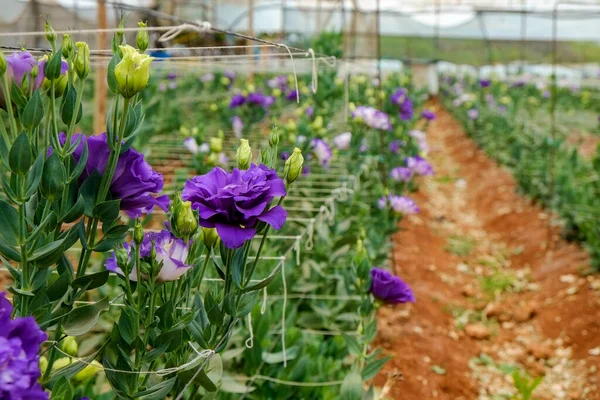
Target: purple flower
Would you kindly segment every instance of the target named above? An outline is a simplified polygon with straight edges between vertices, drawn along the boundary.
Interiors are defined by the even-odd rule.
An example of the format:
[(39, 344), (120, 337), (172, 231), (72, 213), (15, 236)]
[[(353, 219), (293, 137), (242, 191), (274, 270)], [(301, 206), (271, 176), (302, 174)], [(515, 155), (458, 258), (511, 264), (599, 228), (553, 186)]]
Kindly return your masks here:
[(206, 73), (200, 77), (200, 81), (205, 83), (214, 81), (215, 77), (213, 73)]
[(371, 271), (372, 283), (370, 290), (374, 297), (387, 303), (396, 304), (410, 302), (414, 303), (416, 300), (413, 292), (410, 286), (403, 281), (402, 279), (383, 269), (374, 267)]
[[(132, 218), (140, 217), (143, 213), (150, 213), (156, 205), (167, 212), (169, 202), (168, 195), (156, 197), (152, 196), (161, 192), (164, 184), (163, 176), (152, 169), (145, 159), (143, 155), (132, 148), (130, 148), (120, 154), (112, 181), (109, 190), (112, 199), (121, 199), (120, 208)], [(82, 134), (75, 134), (71, 141), (75, 142), (79, 136), (83, 136), (81, 142), (73, 154), (75, 162), (79, 161), (85, 144), (87, 142), (89, 156), (85, 167), (79, 179), (80, 183), (86, 179), (96, 170), (101, 176), (105, 171), (109, 159), (110, 151), (106, 138), (106, 133), (96, 136), (86, 136)], [(66, 139), (63, 133), (60, 138), (63, 143)]]
[(228, 71), (224, 71), (223, 75), (231, 81), (234, 81), (236, 79), (236, 75), (235, 71), (227, 70)]
[(284, 90), (286, 89), (288, 80), (286, 76), (284, 75), (280, 75), (269, 80), (267, 83), (268, 86), (273, 89), (277, 88), (283, 91)]
[(396, 167), (391, 170), (390, 175), (391, 178), (396, 181), (403, 182), (408, 182), (412, 179), (413, 175), (413, 171), (409, 168), (405, 167)]
[(426, 160), (419, 156), (412, 157), (407, 157), (406, 162), (408, 168), (412, 170), (416, 174), (422, 176), (429, 176), (434, 174), (433, 168)]
[(523, 80), (517, 80), (510, 86), (514, 88), (519, 88), (525, 86), (526, 82)]
[(39, 365), (39, 352), (41, 344), (47, 339), (47, 335), (40, 329), (32, 316), (27, 317), (11, 319), (13, 308), (11, 302), (5, 298), (6, 293), (2, 292), (0, 296), (0, 323), (3, 328), (0, 334), (0, 398), (10, 400), (27, 400), (48, 399), (48, 395), (37, 381), (41, 375)]
[(474, 120), (478, 119), (479, 115), (479, 111), (477, 109), (473, 108), (474, 109), (470, 109), (467, 113), (468, 117), (470, 120)]
[(330, 146), (323, 140), (318, 138), (314, 138), (312, 142), (313, 153), (314, 153), (316, 158), (322, 166), (327, 167), (332, 159), (332, 152)]
[[(6, 58), (7, 68), (7, 72), (12, 74), (13, 80), (20, 88), (24, 77), (30, 73), (37, 61), (28, 51), (24, 51), (22, 52), (15, 52)], [(37, 87), (39, 87), (44, 78), (44, 69), (42, 66), (41, 71), (38, 67), (38, 76), (41, 75), (41, 79)], [(36, 85), (38, 80), (36, 79)]]
[(232, 126), (234, 133), (237, 138), (240, 138), (242, 135), (244, 126), (243, 122), (239, 116), (236, 116), (232, 117)]
[(551, 95), (550, 91), (546, 90), (542, 93), (543, 98), (548, 99), (552, 96)]
[(355, 119), (359, 119), (365, 123), (368, 126), (375, 129), (379, 129), (391, 131), (392, 127), (389, 118), (387, 114), (372, 107), (360, 106), (355, 109), (351, 116)]
[(193, 137), (188, 137), (183, 141), (184, 146), (190, 153), (195, 154), (199, 153), (199, 146), (195, 138)]
[(305, 113), (308, 117), (312, 119), (312, 118), (314, 114), (314, 108), (312, 106), (308, 106), (305, 111)]
[(427, 110), (423, 110), (421, 115), (422, 115), (423, 118), (429, 121), (432, 121), (436, 119), (436, 116), (434, 112), (430, 110), (426, 109)]
[(251, 92), (253, 93), (249, 93), (246, 99), (247, 103), (256, 105), (264, 108), (268, 108), (269, 107), (274, 103), (275, 99), (273, 96), (267, 96), (260, 92)]
[(174, 72), (171, 72), (167, 74), (167, 79), (171, 80), (175, 80), (177, 76)]
[(407, 92), (406, 89), (402, 88), (398, 88), (390, 95), (390, 99), (392, 103), (398, 105), (402, 104), (404, 100), (407, 96)]
[(177, 85), (177, 82), (173, 81), (170, 81), (168, 84), (168, 88), (172, 90), (176, 89)]
[(391, 195), (381, 197), (378, 201), (378, 205), (380, 209), (382, 209), (389, 205), (394, 212), (401, 215), (417, 214), (420, 210), (416, 205), (414, 201), (407, 197), (394, 195), (390, 194)]
[(284, 151), (280, 153), (280, 159), (284, 161), (286, 161), (290, 156), (289, 152), (285, 151)]
[[(153, 242), (156, 253), (156, 261), (162, 265), (157, 277), (161, 282), (178, 280), (192, 265), (186, 264), (189, 252), (189, 245), (182, 239), (174, 237), (171, 232), (165, 230), (158, 232), (150, 232), (145, 234), (144, 239), (140, 247), (140, 257), (145, 261), (152, 262), (146, 258), (150, 257)], [(113, 252), (112, 257), (108, 258), (105, 265), (108, 270), (123, 276), (123, 270), (118, 266), (116, 254)], [(132, 246), (127, 243), (123, 243), (123, 247), (128, 253), (128, 260), (130, 263), (132, 256), (131, 252)], [(137, 272), (134, 266), (129, 276), (129, 280), (137, 281)]]
[[(45, 77), (45, 71), (44, 71), (47, 60), (46, 58), (41, 58), (38, 62), (38, 74), (34, 82), (34, 89), (41, 87)], [(61, 65), (61, 75), (66, 75), (69, 67), (67, 62), (64, 60), (62, 60)]]
[(399, 152), (400, 148), (404, 146), (405, 144), (405, 143), (399, 140), (392, 140), (389, 145), (389, 149), (392, 154), (396, 154)]
[(289, 101), (296, 101), (297, 99), (298, 91), (296, 90), (291, 90), (287, 92), (285, 98)]
[(352, 137), (352, 133), (350, 132), (346, 132), (338, 135), (333, 138), (333, 142), (336, 147), (337, 148), (341, 150), (346, 150), (350, 148), (351, 141)]
[(369, 148), (369, 146), (366, 139), (364, 138), (363, 138), (360, 145), (359, 150), (362, 153), (367, 152)]
[(491, 85), (491, 81), (488, 79), (481, 79), (479, 80), (479, 84), (482, 88), (486, 88), (490, 86)]
[(400, 117), (404, 122), (412, 119), (414, 111), (412, 102), (408, 95), (407, 89), (402, 88), (398, 88), (390, 97), (391, 102), (399, 106)]
[(287, 219), (287, 211), (279, 205), (269, 208), (274, 198), (286, 195), (285, 185), (282, 179), (278, 177), (276, 171), (263, 165), (257, 166), (252, 163), (248, 170), (241, 170), (234, 168), (231, 174), (218, 167), (214, 168), (210, 172), (187, 181), (182, 192), (182, 200), (192, 201), (192, 208), (199, 211), (199, 222), (201, 226), (209, 228), (216, 228), (223, 243), (227, 248), (238, 248), (256, 235), (256, 229), (259, 221), (265, 222), (277, 230), (281, 229)]
[(241, 94), (234, 94), (231, 98), (229, 106), (230, 110), (231, 109), (238, 107), (246, 103), (246, 98)]

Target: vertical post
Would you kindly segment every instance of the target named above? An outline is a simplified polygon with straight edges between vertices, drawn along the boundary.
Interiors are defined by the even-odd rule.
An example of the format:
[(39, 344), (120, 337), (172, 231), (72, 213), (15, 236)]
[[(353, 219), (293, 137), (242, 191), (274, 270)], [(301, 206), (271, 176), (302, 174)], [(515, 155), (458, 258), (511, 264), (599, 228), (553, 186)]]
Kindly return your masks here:
[[(254, 37), (254, 0), (248, 0), (248, 33), (247, 31), (248, 36)], [(252, 84), (254, 80), (254, 71), (256, 64), (252, 64), (252, 69), (250, 70), (248, 78)], [(247, 54), (252, 55), (254, 50), (253, 48), (249, 47), (247, 50)], [(245, 45), (250, 45), (254, 42), (247, 40)]]
[[(31, 0), (31, 9), (33, 24), (33, 31), (38, 32), (42, 30), (40, 22), (40, 15), (39, 4), (38, 0)], [(42, 37), (38, 35), (34, 35), (34, 40), (33, 47), (40, 47), (40, 41)]]
[[(104, 65), (100, 65), (96, 68), (95, 75), (95, 100), (94, 123), (94, 133), (97, 134), (105, 131), (106, 127), (107, 92), (106, 82), (105, 84), (106, 69)], [(97, 0), (98, 11), (97, 14), (97, 25), (98, 29), (106, 29), (107, 25), (106, 4), (105, 0)], [(106, 32), (100, 31), (97, 35), (97, 39), (96, 48), (101, 49), (107, 49), (107, 36)]]

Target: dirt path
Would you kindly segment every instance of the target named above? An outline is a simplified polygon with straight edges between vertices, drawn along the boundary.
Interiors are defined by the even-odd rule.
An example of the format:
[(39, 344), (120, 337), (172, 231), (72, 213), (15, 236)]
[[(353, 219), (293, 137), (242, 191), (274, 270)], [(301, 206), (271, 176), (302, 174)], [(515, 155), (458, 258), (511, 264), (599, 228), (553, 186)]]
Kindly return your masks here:
[(405, 400), (438, 399), (510, 399), (515, 392), (511, 375), (516, 368), (533, 376), (545, 376), (534, 395), (535, 399), (600, 399), (600, 275), (583, 275), (590, 265), (587, 256), (578, 246), (559, 240), (557, 228), (552, 233), (553, 244), (548, 247), (548, 215), (516, 193), (516, 185), (509, 172), (497, 166), (466, 136), (458, 123), (446, 111), (439, 109), (437, 121), (429, 128), (428, 138), (432, 151), (430, 158), (437, 172), (436, 177), (425, 181), (415, 197), (422, 210), (420, 214), (402, 221), (402, 230), (396, 237), (396, 273), (413, 286), (417, 299), (416, 305), (382, 308), (379, 315), (380, 331), (378, 342), (394, 359), (384, 368), (389, 377), (401, 371), (403, 377), (391, 386), (390, 398)]

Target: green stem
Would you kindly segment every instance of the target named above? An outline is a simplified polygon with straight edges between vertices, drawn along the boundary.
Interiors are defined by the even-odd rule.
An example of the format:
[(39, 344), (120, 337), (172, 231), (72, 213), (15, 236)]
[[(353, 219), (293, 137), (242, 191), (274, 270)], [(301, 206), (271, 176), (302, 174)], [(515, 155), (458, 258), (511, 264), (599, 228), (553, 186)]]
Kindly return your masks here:
[(74, 113), (69, 124), (67, 132), (67, 136), (66, 144), (70, 145), (73, 132), (74, 132), (75, 125), (79, 112), (79, 108), (82, 100), (84, 85), (85, 80), (81, 79), (78, 82), (77, 95), (75, 104)]
[(18, 134), (16, 120), (14, 116), (14, 112), (12, 106), (11, 97), (6, 72), (2, 76), (2, 87), (6, 101), (6, 106), (9, 118), (10, 123), (11, 131), (13, 135), (13, 138), (16, 138)]
[[(52, 370), (53, 365), (57, 357), (56, 344), (53, 344), (50, 348), (48, 355), (48, 364), (46, 370), (43, 375), (41, 379), (42, 382), (47, 382), (48, 379)], [(58, 342), (62, 334), (62, 318), (58, 323), (58, 324), (54, 333), (54, 343)]]
[[(30, 281), (30, 273), (27, 258), (27, 248), (26, 243), (27, 229), (25, 212), (25, 204), (20, 204), (18, 209), (19, 223), (19, 239), (21, 259), (20, 264), (22, 274), (21, 281), (21, 288), (26, 291), (29, 291)], [(21, 303), (21, 315), (26, 315), (28, 310), (28, 301), (27, 296), (22, 296)]]

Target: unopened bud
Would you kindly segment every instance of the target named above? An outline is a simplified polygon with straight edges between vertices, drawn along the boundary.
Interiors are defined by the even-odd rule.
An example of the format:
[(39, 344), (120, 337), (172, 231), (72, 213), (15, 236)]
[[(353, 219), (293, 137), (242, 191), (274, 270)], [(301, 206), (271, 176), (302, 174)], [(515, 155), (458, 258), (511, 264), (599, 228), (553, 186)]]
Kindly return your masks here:
[(39, 365), (41, 374), (44, 374), (48, 366), (48, 361), (46, 357), (42, 356), (41, 356), (39, 360)]
[(147, 24), (141, 21), (137, 23), (140, 29), (137, 34), (136, 39), (137, 46), (139, 50), (139, 51), (143, 53), (148, 47), (149, 39), (149, 35), (147, 29), (146, 30)]
[(77, 357), (78, 355), (78, 346), (77, 342), (75, 338), (71, 336), (67, 336), (61, 343), (60, 347), (62, 351), (73, 357)]
[(58, 370), (66, 367), (71, 364), (71, 358), (67, 357), (63, 357), (56, 360), (53, 365), (53, 370)]
[(240, 139), (241, 143), (237, 150), (236, 154), (236, 158), (237, 164), (239, 169), (243, 170), (247, 170), (250, 166), (252, 159), (252, 151), (249, 145), (249, 141), (245, 139)]
[(32, 68), (30, 72), (31, 79), (34, 80), (38, 76), (39, 72), (39, 68), (37, 63), (35, 63)]
[(284, 170), (284, 174), (286, 181), (288, 185), (294, 182), (302, 172), (303, 163), (304, 159), (301, 151), (297, 146), (293, 152), (291, 156), (286, 160)]
[(134, 236), (133, 234), (134, 242), (138, 245), (139, 245), (143, 242), (144, 238), (144, 231), (142, 226), (140, 222), (138, 221), (135, 226), (134, 229)]
[(198, 228), (198, 221), (191, 207), (192, 205), (190, 201), (185, 201), (180, 203), (175, 220), (177, 233), (185, 238), (188, 238), (194, 235)]
[(219, 153), (223, 150), (223, 140), (220, 138), (214, 138), (214, 137), (210, 139), (210, 149), (212, 152)]
[(199, 239), (207, 248), (211, 248), (215, 247), (219, 240), (220, 239), (217, 232), (215, 228), (209, 228), (201, 227), (200, 235)]
[(88, 44), (84, 42), (77, 42), (75, 45), (77, 49), (74, 62), (74, 69), (77, 75), (81, 79), (85, 79), (89, 75), (90, 67), (90, 53)]
[(156, 260), (156, 251), (155, 244), (156, 243), (152, 242), (151, 253), (150, 251), (150, 256), (154, 263), (154, 260)]
[(74, 48), (73, 46), (73, 42), (71, 36), (68, 34), (63, 34), (62, 45), (62, 56), (65, 58), (69, 58), (72, 53)]
[(123, 269), (127, 269), (126, 267), (128, 266), (129, 262), (129, 254), (127, 250), (123, 248), (120, 248), (115, 251), (117, 263), (118, 266)]
[(358, 265), (363, 260), (367, 258), (367, 253), (362, 240), (358, 239), (357, 244), (355, 258), (355, 263)]
[(124, 30), (124, 22), (122, 18), (117, 28), (117, 31), (115, 35), (117, 42), (120, 46), (123, 42), (123, 38), (125, 33)]
[(88, 380), (95, 376), (98, 372), (102, 370), (103, 368), (102, 364), (95, 360), (94, 360), (84, 368), (72, 378), (77, 382), (83, 382)]
[(141, 268), (140, 269), (142, 274), (147, 276), (150, 275), (151, 271), (152, 268), (150, 264), (146, 262), (142, 262), (141, 264)]
[(56, 42), (57, 38), (57, 36), (54, 30), (47, 21), (45, 24), (45, 36), (48, 41), (54, 46)]
[(4, 55), (1, 51), (0, 53), (0, 75), (1, 75), (5, 74), (7, 67), (7, 63)]
[(272, 129), (269, 135), (269, 145), (270, 147), (274, 147), (278, 145), (279, 143), (279, 136), (277, 128), (273, 128), (275, 129)]

